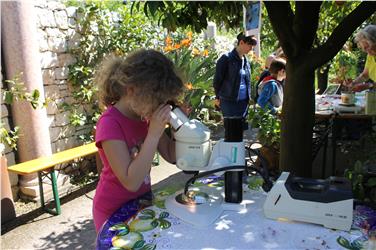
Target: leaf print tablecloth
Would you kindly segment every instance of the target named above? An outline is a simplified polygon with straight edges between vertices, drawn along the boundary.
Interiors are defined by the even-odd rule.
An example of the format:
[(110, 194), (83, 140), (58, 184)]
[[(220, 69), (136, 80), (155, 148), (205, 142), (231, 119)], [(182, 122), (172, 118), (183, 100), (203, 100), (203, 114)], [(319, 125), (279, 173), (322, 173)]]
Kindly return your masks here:
[[(155, 192), (153, 198), (151, 193), (127, 203), (112, 215), (102, 228), (97, 237), (97, 249), (235, 249), (360, 249), (376, 249), (376, 214), (374, 210), (361, 206), (357, 207), (354, 211), (354, 218), (353, 229), (349, 232), (328, 229), (322, 226), (308, 223), (298, 222), (275, 221), (264, 217), (262, 208), (267, 194), (258, 188), (251, 185), (244, 185), (243, 199), (249, 201), (246, 212), (224, 211), (215, 223), (205, 228), (198, 228), (182, 221), (168, 212), (164, 206), (164, 201), (169, 195), (174, 194), (176, 190), (169, 188)], [(201, 185), (206, 185), (209, 181), (203, 180)]]

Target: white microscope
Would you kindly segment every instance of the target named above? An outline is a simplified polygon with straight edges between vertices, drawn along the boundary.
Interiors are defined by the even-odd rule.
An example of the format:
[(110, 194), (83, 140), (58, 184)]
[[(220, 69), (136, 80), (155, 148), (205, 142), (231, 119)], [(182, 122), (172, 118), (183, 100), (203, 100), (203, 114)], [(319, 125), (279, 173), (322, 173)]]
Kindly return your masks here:
[[(187, 181), (183, 192), (167, 197), (165, 204), (170, 213), (187, 222), (199, 227), (204, 227), (213, 223), (221, 214), (225, 210), (246, 211), (246, 206), (242, 202), (242, 179), (246, 164), (245, 151), (245, 144), (243, 140), (243, 118), (234, 117), (224, 118), (225, 135), (224, 139), (220, 140), (213, 146), (210, 140), (210, 130), (198, 120), (189, 120), (179, 108), (175, 107), (172, 111), (170, 123), (175, 130), (176, 150), (177, 167), (184, 171), (199, 173)], [(321, 224), (327, 227), (342, 230), (349, 230), (352, 222), (352, 195), (350, 183), (343, 178), (331, 177), (325, 180), (306, 179), (292, 176), (288, 172), (283, 172), (272, 188), (272, 184), (268, 177), (262, 175), (265, 182), (264, 191), (269, 192), (263, 207), (264, 214), (267, 218), (276, 219), (280, 218)], [(222, 188), (209, 188), (205, 186), (198, 188), (189, 187), (196, 179), (217, 173), (221, 175), (224, 171), (224, 193)]]
[[(174, 215), (187, 222), (197, 226), (206, 226), (212, 224), (219, 216), (223, 210), (237, 210), (242, 209), (242, 179), (246, 164), (245, 159), (245, 145), (243, 139), (243, 118), (236, 117), (232, 118), (225, 118), (225, 138), (220, 140), (213, 146), (210, 137), (210, 130), (203, 124), (197, 120), (189, 120), (183, 112), (177, 106), (172, 110), (170, 123), (175, 131), (174, 137), (176, 141), (176, 166), (184, 171), (193, 171), (200, 172), (189, 180), (187, 182), (183, 193), (171, 196), (166, 201), (166, 208)], [(223, 190), (201, 188), (188, 190), (190, 186), (196, 179), (216, 173), (224, 173), (224, 198), (223, 195)]]

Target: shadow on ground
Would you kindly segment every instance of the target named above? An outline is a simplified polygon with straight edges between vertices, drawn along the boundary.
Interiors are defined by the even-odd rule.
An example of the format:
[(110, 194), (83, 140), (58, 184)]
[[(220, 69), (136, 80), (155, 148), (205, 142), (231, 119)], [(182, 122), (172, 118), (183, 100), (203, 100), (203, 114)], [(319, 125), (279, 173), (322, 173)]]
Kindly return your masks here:
[[(38, 243), (33, 245), (35, 248), (42, 249), (95, 249), (95, 231), (92, 219), (87, 219), (85, 220), (76, 222), (74, 225), (69, 225), (69, 228), (65, 231), (58, 233), (53, 232), (53, 233), (45, 237), (40, 238)], [(56, 225), (60, 227), (64, 227), (67, 223), (62, 222)]]
[[(45, 210), (40, 207), (30, 212), (17, 217), (13, 220), (1, 225), (1, 235), (2, 235), (18, 227), (18, 226), (30, 223), (32, 221), (46, 220), (54, 216), (50, 215), (44, 218), (43, 218), (36, 220), (35, 219), (44, 214), (47, 214)], [(86, 194), (87, 193), (95, 189), (97, 184), (97, 182), (93, 182), (84, 187), (81, 188), (65, 196), (60, 199), (61, 205), (65, 204), (71, 201), (76, 198)], [(53, 203), (52, 205), (51, 203), (47, 205), (49, 208), (53, 208)]]

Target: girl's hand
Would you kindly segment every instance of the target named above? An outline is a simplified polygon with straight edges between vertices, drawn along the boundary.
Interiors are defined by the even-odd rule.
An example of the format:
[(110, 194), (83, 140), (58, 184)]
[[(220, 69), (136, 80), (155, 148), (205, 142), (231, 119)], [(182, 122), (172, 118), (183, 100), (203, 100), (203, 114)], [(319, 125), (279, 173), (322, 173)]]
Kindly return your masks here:
[(150, 119), (149, 128), (149, 134), (158, 137), (159, 139), (165, 129), (166, 124), (170, 121), (171, 115), (170, 117), (171, 107), (170, 105), (162, 104), (155, 110)]

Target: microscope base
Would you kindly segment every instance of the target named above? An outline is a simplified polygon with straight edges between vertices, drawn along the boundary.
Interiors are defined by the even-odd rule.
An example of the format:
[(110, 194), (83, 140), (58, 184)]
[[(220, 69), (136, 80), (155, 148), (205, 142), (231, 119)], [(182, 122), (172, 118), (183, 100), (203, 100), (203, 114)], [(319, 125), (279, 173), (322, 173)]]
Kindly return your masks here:
[(200, 187), (199, 192), (205, 192), (209, 197), (206, 203), (198, 204), (183, 204), (176, 201), (176, 197), (181, 193), (181, 191), (175, 194), (168, 197), (165, 202), (165, 205), (168, 211), (172, 214), (185, 222), (197, 227), (206, 227), (212, 224), (219, 218), (223, 211), (233, 211), (245, 213), (247, 211), (246, 202), (238, 203), (230, 203), (224, 202), (223, 194), (223, 190), (218, 190), (208, 189), (204, 187)]

